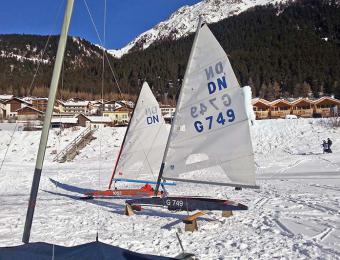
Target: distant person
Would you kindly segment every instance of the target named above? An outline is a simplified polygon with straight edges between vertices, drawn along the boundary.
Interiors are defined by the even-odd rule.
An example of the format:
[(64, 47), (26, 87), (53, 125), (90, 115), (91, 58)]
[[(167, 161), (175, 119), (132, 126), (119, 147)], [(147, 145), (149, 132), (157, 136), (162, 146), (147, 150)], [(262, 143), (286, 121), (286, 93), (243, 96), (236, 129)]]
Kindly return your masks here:
[(327, 138), (328, 149), (328, 153), (332, 153), (331, 146), (332, 146), (332, 142), (330, 138)]
[(322, 145), (323, 149), (323, 153), (327, 153), (328, 149), (328, 144), (324, 139)]

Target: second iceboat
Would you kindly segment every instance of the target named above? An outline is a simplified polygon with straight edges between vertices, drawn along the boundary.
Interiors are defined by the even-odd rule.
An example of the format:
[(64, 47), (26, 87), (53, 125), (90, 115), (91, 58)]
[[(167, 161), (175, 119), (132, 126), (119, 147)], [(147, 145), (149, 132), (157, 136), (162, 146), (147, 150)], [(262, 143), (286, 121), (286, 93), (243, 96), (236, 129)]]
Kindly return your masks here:
[[(144, 82), (131, 117), (131, 119), (125, 134), (121, 148), (119, 152), (113, 172), (112, 177), (110, 178), (108, 190), (91, 192), (84, 194), (89, 198), (105, 196), (124, 197), (122, 196), (135, 197), (153, 196), (155, 192), (152, 185), (157, 183), (157, 179), (168, 136), (168, 131), (158, 103), (151, 90), (148, 84)], [(140, 188), (133, 188), (119, 189), (115, 187), (116, 182), (137, 183), (141, 183), (146, 184)], [(174, 183), (165, 183), (165, 185), (174, 185)], [(160, 195), (161, 191), (155, 194)]]

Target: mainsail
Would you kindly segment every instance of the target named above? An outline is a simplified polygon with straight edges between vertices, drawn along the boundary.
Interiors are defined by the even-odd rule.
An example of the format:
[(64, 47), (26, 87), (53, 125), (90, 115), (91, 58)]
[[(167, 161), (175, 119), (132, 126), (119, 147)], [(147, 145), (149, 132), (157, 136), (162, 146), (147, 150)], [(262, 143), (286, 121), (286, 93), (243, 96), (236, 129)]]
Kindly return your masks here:
[(164, 152), (168, 135), (168, 131), (165, 123), (158, 103), (146, 81), (143, 85), (137, 102), (122, 146), (120, 155), (116, 164), (112, 179), (143, 180), (156, 181)]
[(227, 56), (225, 52), (205, 23), (198, 30), (182, 87), (173, 124), (168, 143), (168, 150), (166, 151), (165, 166), (162, 176), (163, 180), (172, 180), (188, 182), (197, 182), (233, 186), (246, 186), (255, 187), (255, 178), (254, 159), (250, 133), (243, 92), (240, 87)]

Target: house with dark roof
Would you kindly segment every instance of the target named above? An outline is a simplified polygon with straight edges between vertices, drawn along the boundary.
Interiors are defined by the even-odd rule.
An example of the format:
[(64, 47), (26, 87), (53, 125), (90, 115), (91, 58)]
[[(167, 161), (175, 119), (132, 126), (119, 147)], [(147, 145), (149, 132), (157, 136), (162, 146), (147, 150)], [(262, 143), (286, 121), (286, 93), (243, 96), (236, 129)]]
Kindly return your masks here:
[(20, 109), (16, 110), (17, 116), (17, 120), (25, 121), (32, 120), (42, 120), (43, 118), (44, 113), (41, 111), (33, 107), (29, 106), (24, 106), (26, 107), (18, 108)]

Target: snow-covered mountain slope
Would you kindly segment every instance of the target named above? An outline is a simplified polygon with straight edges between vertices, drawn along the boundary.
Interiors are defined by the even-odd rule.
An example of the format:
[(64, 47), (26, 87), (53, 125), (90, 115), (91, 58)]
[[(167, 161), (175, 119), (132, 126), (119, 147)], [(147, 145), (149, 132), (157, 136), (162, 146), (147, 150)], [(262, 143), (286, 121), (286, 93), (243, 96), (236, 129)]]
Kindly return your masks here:
[(270, 4), (283, 3), (287, 2), (287, 0), (205, 0), (191, 6), (186, 5), (180, 8), (170, 16), (168, 20), (161, 22), (151, 29), (141, 34), (121, 49), (109, 51), (111, 54), (118, 58), (127, 53), (133, 48), (142, 49), (148, 48), (151, 44), (160, 40), (169, 38), (172, 39), (177, 39), (187, 35), (195, 31), (198, 21), (199, 16), (202, 15), (203, 19), (208, 23), (214, 23), (231, 16), (236, 15), (254, 6)]

